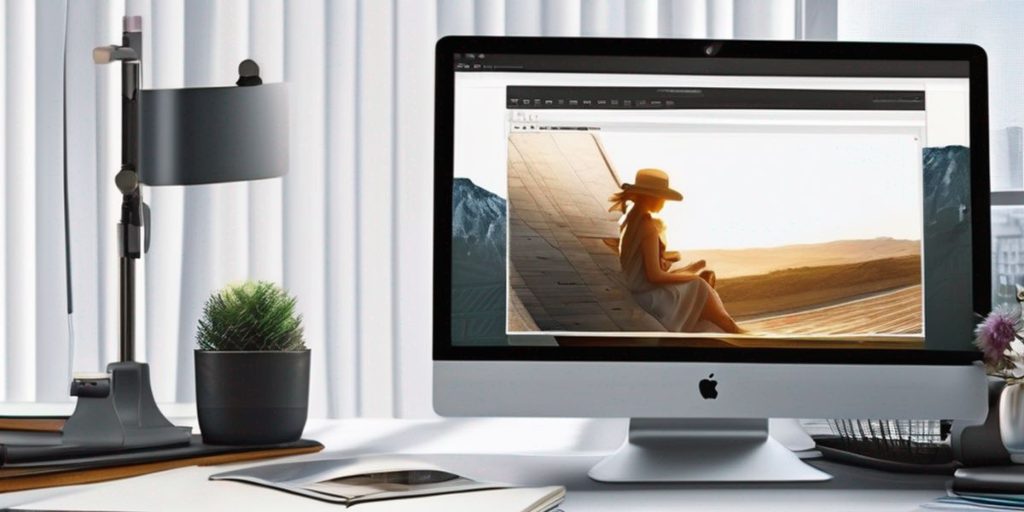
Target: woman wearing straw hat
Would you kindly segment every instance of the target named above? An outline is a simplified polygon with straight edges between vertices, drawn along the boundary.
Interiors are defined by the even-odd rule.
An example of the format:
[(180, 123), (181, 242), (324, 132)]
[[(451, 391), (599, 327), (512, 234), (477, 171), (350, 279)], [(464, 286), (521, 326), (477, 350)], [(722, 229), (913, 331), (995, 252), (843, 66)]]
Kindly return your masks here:
[(679, 260), (678, 253), (665, 253), (664, 224), (652, 216), (663, 208), (666, 200), (682, 201), (682, 194), (670, 188), (667, 173), (658, 169), (639, 169), (633, 184), (623, 183), (622, 190), (611, 197), (612, 205), (609, 211), (618, 211), (624, 214), (620, 224), (619, 257), (626, 284), (641, 307), (653, 316), (670, 332), (691, 332), (722, 331), (728, 333), (744, 333), (727, 312), (718, 294), (714, 289), (715, 277), (712, 271), (704, 269), (706, 263), (702, 260), (675, 271), (669, 270), (673, 262)]

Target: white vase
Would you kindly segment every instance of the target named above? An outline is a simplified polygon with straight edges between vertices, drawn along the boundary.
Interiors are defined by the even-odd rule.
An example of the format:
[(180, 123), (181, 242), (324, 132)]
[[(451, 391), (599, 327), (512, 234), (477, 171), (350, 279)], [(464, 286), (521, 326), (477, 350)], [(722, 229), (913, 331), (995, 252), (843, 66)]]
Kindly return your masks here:
[(1006, 449), (1015, 463), (1024, 463), (1024, 384), (1019, 383), (1005, 385), (1000, 397), (999, 414), (1000, 437)]

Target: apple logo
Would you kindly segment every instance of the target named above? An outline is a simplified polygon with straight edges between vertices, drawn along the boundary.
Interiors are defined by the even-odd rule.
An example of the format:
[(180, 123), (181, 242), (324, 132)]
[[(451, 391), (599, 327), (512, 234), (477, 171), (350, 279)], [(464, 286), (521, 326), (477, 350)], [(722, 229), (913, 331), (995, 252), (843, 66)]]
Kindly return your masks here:
[(708, 378), (704, 379), (699, 382), (699, 392), (704, 399), (716, 399), (718, 395), (716, 387), (718, 383), (716, 380), (712, 380), (715, 374), (711, 373)]

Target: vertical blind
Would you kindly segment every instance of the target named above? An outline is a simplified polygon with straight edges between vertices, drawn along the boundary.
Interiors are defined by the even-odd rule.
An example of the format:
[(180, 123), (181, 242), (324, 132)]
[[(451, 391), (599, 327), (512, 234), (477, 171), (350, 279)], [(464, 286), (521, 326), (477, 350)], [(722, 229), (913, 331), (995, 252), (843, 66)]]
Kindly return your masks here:
[(144, 188), (152, 211), (151, 249), (142, 262), (139, 283), (139, 359), (149, 361), (158, 402), (194, 402), (193, 352), (195, 325), (205, 299), (212, 291), (234, 281), (254, 278), (279, 282), (297, 296), (313, 358), (311, 416), (430, 416), (433, 43), (447, 34), (741, 38), (760, 39), (835, 38), (835, 0), (148, 0), (71, 2), (68, 11), (68, 154), (75, 312), (70, 327), (65, 312), (63, 215), (61, 208), (61, 54), (65, 4), (63, 0), (5, 0), (0, 20), (0, 155), (4, 170), (0, 203), (0, 303), (0, 354), (0, 400), (56, 402), (67, 400), (69, 332), (74, 331), (74, 371), (97, 371), (117, 357), (117, 277), (115, 225), (120, 198), (112, 182), (120, 162), (119, 67), (93, 65), (91, 48), (120, 41), (121, 15), (141, 15), (144, 21), (143, 76), (145, 88), (228, 85), (235, 81), (238, 61), (251, 57), (260, 64), (264, 81), (290, 83), (290, 172), (285, 178), (251, 183)]

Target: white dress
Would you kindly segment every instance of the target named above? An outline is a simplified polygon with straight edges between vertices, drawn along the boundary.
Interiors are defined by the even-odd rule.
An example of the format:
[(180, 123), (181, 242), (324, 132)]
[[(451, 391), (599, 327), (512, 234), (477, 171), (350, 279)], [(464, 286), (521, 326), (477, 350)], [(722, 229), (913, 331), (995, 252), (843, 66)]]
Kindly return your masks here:
[(685, 283), (669, 284), (656, 284), (649, 281), (646, 276), (641, 245), (646, 234), (660, 234), (663, 230), (660, 220), (654, 219), (647, 213), (641, 213), (635, 209), (631, 209), (622, 223), (620, 235), (619, 254), (620, 262), (626, 286), (630, 289), (636, 302), (663, 325), (668, 332), (702, 332), (708, 330), (708, 322), (702, 322), (699, 318), (710, 293), (710, 286), (702, 279), (696, 279)]

